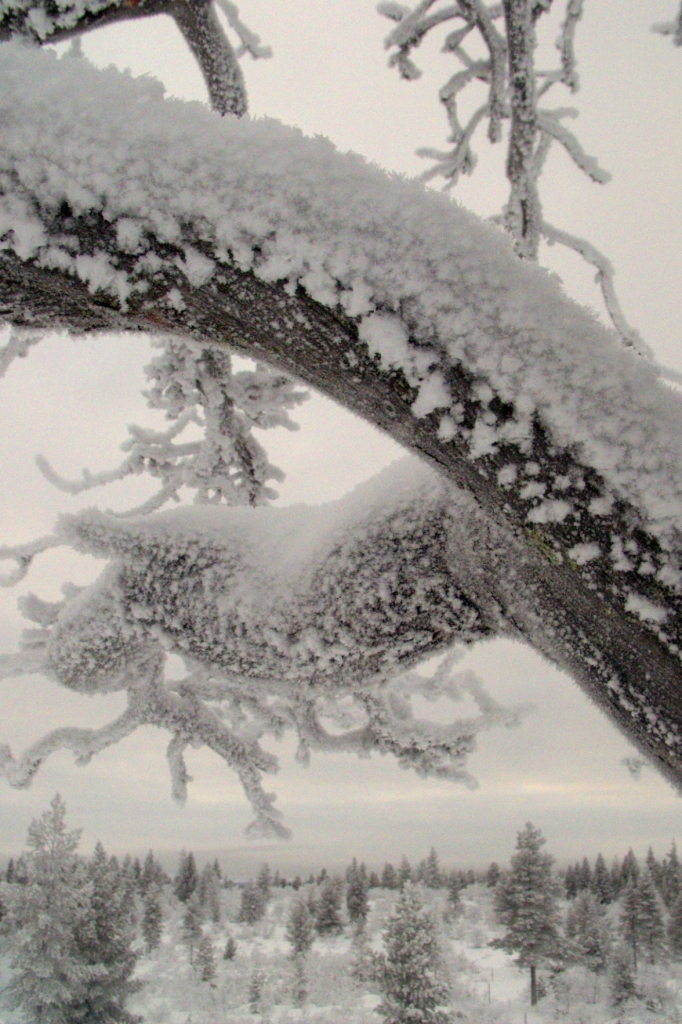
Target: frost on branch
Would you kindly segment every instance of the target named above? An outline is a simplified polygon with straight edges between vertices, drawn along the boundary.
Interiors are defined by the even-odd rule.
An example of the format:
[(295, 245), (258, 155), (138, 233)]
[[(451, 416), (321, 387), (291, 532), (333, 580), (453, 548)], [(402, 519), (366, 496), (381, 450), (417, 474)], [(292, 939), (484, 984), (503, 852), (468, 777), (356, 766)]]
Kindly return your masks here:
[[(406, 768), (475, 786), (465, 764), (482, 729), (518, 724), (521, 712), (500, 707), (471, 673), (454, 672), (459, 654), (449, 653), (429, 679), (410, 670), (422, 658), (507, 628), (498, 610), (462, 590), (455, 571), (458, 553), (448, 537), (448, 519), (466, 514), (467, 500), (410, 459), (342, 501), (319, 509), (191, 507), (146, 518), (123, 520), (91, 510), (61, 519), (53, 541), (111, 560), (99, 579), (89, 588), (69, 591), (62, 602), (48, 603), (32, 596), (21, 602), (24, 615), (38, 627), (25, 631), (22, 652), (0, 659), (0, 672), (6, 677), (36, 670), (80, 693), (127, 691), (127, 711), (101, 730), (63, 728), (50, 733), (15, 760), (7, 747), (0, 748), (0, 770), (14, 786), (26, 786), (43, 761), (55, 750), (71, 748), (80, 764), (145, 723), (170, 731), (168, 755), (174, 797), (184, 801), (188, 776), (183, 752), (190, 746), (207, 745), (237, 773), (257, 816), (251, 830), (287, 835), (271, 796), (262, 789), (261, 775), (277, 770), (276, 759), (261, 746), (261, 737), (294, 731), (299, 740), (299, 758), (307, 761), (314, 750), (392, 754)], [(415, 694), (433, 700), (470, 698), (476, 713), (448, 724), (416, 718), (410, 701)], [(188, 673), (180, 681), (163, 677), (168, 652), (182, 656)]]
[[(615, 336), (563, 294), (558, 284), (531, 261), (516, 259), (502, 233), (417, 183), (387, 176), (358, 158), (272, 122), (220, 118), (200, 105), (164, 102), (157, 85), (32, 49), (0, 47), (0, 314), (5, 321), (36, 329), (157, 331), (197, 342), (200, 350), (229, 345), (244, 354), (279, 365), (384, 429), (468, 493), (483, 522), (480, 546), (471, 549), (471, 517), (461, 538), (456, 590), (476, 588), (478, 609), (504, 608), (518, 635), (574, 675), (651, 758), (678, 782), (682, 779), (682, 703), (679, 698), (682, 637), (682, 407), (677, 396), (661, 385), (659, 368), (626, 352)], [(440, 642), (443, 604), (429, 600), (423, 607), (424, 655)], [(368, 619), (369, 638), (396, 645), (401, 619)], [(4, 551), (24, 571), (33, 553)], [(246, 508), (229, 512), (259, 516), (268, 510)], [(495, 557), (489, 557), (488, 535), (495, 535)], [(428, 535), (437, 548), (443, 526)], [(362, 620), (362, 603), (350, 618)]]
[[(37, 462), (44, 475), (61, 490), (74, 494), (135, 474), (148, 473), (162, 483), (156, 494), (137, 509), (130, 510), (127, 515), (152, 512), (172, 500), (179, 500), (184, 487), (194, 492), (194, 502), (259, 505), (276, 496), (268, 481), (283, 479), (281, 471), (269, 462), (266, 451), (253, 434), (253, 428), (265, 429), (278, 426), (296, 430), (287, 412), (305, 399), (307, 393), (295, 387), (288, 377), (261, 365), (233, 373), (229, 350), (203, 347), (186, 340), (170, 337), (156, 340), (163, 353), (145, 369), (151, 385), (146, 394), (150, 407), (164, 412), (171, 425), (165, 432), (132, 425), (122, 449), (130, 453), (117, 469), (93, 474), (85, 469), (81, 480), (69, 481), (59, 476), (43, 456)], [(183, 435), (193, 427), (199, 436), (192, 440)]]
[(76, 37), (81, 33), (119, 21), (164, 14), (172, 17), (196, 60), (203, 75), (211, 106), (221, 114), (245, 115), (248, 105), (244, 79), (238, 59), (246, 52), (255, 58), (272, 56), (270, 48), (262, 45), (259, 36), (247, 27), (241, 19), (237, 5), (231, 0), (216, 0), (230, 27), (238, 37), (240, 45), (235, 51), (217, 15), (213, 0), (0, 0), (0, 41), (15, 38), (41, 44)]
[[(379, 3), (377, 11), (397, 23), (386, 38), (385, 47), (393, 50), (388, 65), (397, 66), (403, 79), (414, 79), (421, 74), (410, 56), (430, 31), (447, 22), (454, 23), (443, 42), (442, 52), (452, 54), (460, 66), (439, 92), (447, 115), (452, 148), (445, 152), (428, 148), (418, 149), (418, 154), (436, 161), (423, 176), (425, 180), (444, 176), (446, 190), (455, 186), (461, 174), (471, 174), (478, 163), (472, 140), (480, 125), (487, 122), (489, 142), (501, 142), (503, 122), (509, 122), (507, 172), (511, 187), (509, 199), (501, 215), (493, 217), (511, 234), (517, 252), (523, 257), (537, 259), (541, 239), (566, 245), (595, 266), (607, 313), (625, 345), (650, 359), (649, 349), (627, 321), (616, 297), (611, 263), (590, 244), (544, 222), (538, 184), (551, 145), (560, 144), (578, 168), (596, 183), (606, 183), (610, 177), (592, 156), (585, 153), (574, 133), (567, 128), (564, 120), (577, 114), (573, 108), (548, 108), (543, 101), (549, 91), (560, 85), (574, 94), (579, 87), (574, 45), (576, 28), (583, 14), (583, 0), (566, 0), (564, 18), (556, 45), (559, 52), (559, 67), (539, 70), (535, 67), (536, 31), (543, 15), (549, 12), (552, 3), (511, 0), (492, 5), (480, 0), (423, 0), (413, 8), (391, 3)], [(460, 97), (477, 84), (485, 86), (487, 97), (462, 124), (459, 111)]]

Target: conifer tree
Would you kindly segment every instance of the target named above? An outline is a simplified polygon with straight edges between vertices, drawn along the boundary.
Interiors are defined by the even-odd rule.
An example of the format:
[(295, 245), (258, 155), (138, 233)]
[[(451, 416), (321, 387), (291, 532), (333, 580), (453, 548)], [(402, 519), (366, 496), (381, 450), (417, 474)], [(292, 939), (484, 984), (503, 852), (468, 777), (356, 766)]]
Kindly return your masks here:
[(68, 1024), (83, 1019), (80, 1010), (90, 988), (107, 977), (106, 967), (85, 963), (77, 939), (91, 924), (92, 912), (91, 901), (93, 886), (87, 875), (84, 863), (76, 854), (81, 830), (66, 830), (66, 807), (58, 794), (51, 803), (51, 809), (30, 824), (27, 841), (29, 849), (26, 859), (27, 884), (6, 887), (7, 910), (13, 932), (11, 964), (14, 973), (6, 992), (8, 1007), (21, 1010), (31, 1024)]
[(178, 871), (174, 883), (174, 891), (177, 898), (180, 902), (186, 903), (197, 888), (198, 882), (198, 876), (195, 859), (193, 854), (190, 850), (189, 854), (181, 853)]
[(631, 847), (623, 860), (621, 867), (621, 884), (622, 888), (626, 887), (632, 882), (637, 882), (641, 873), (641, 869), (636, 856)]
[(215, 870), (215, 866), (207, 863), (201, 873), (198, 886), (198, 890), (199, 899), (205, 914), (215, 923), (219, 923), (221, 911), (220, 902), (220, 880)]
[(434, 847), (432, 847), (428, 856), (423, 863), (421, 874), (421, 881), (429, 888), (435, 889), (440, 887), (442, 883), (442, 878), (438, 856)]
[(403, 855), (397, 874), (398, 876), (398, 886), (401, 887), (412, 880), (412, 870), (409, 862), (406, 856)]
[(188, 948), (190, 964), (194, 964), (194, 953), (202, 934), (201, 926), (203, 918), (201, 906), (196, 892), (193, 892), (186, 902), (186, 908), (183, 916), (182, 929), (183, 939)]
[(341, 916), (342, 890), (341, 878), (327, 877), (323, 883), (315, 909), (315, 927), (319, 935), (339, 934), (343, 929), (343, 922)]
[(139, 990), (139, 985), (132, 978), (137, 958), (132, 946), (134, 934), (131, 910), (121, 883), (121, 873), (115, 858), (108, 859), (102, 843), (98, 842), (91, 860), (87, 866), (87, 875), (91, 884), (90, 911), (86, 919), (75, 931), (76, 944), (83, 962), (100, 972), (88, 986), (78, 1004), (71, 1007), (70, 1013), (72, 1022), (82, 1021), (86, 1024), (124, 1024), (134, 1019), (124, 1008), (129, 996)]
[(531, 984), (531, 1005), (537, 1004), (537, 967), (545, 962), (556, 960), (561, 954), (562, 945), (558, 927), (559, 918), (558, 903), (561, 887), (552, 874), (553, 857), (541, 851), (545, 841), (540, 831), (528, 822), (517, 838), (517, 853), (511, 857), (511, 871), (499, 882), (494, 895), (494, 905), (498, 920), (508, 929), (503, 937), (493, 941), (492, 945), (518, 955), (517, 962), (530, 968)]
[(363, 864), (359, 869), (355, 857), (347, 873), (346, 903), (349, 919), (356, 926), (362, 928), (366, 921), (369, 909), (367, 875)]
[(662, 916), (654, 884), (649, 874), (645, 871), (638, 880), (631, 881), (627, 887), (623, 896), (621, 910), (621, 928), (623, 939), (631, 952), (634, 968), (637, 972), (639, 958), (643, 957), (652, 964), (663, 947), (665, 932)]
[(667, 936), (669, 947), (673, 955), (677, 959), (682, 959), (682, 896), (679, 896), (673, 905), (668, 923)]
[(592, 890), (600, 903), (606, 904), (611, 902), (612, 894), (611, 878), (603, 856), (600, 852), (596, 859), (592, 882)]
[(461, 892), (464, 887), (462, 879), (458, 872), (453, 872), (449, 880), (448, 887), (448, 901), (451, 914), (456, 917), (460, 916), (463, 911), (463, 906), (461, 898)]
[(488, 887), (493, 888), (496, 886), (500, 878), (501, 874), (499, 866), (494, 860), (489, 866), (486, 873), (486, 883)]
[(14, 881), (14, 875), (15, 867), (14, 860), (11, 856), (7, 865), (5, 879), (8, 884), (12, 884)]
[(157, 865), (151, 849), (146, 856), (143, 864), (139, 884), (140, 895), (145, 898), (150, 887), (156, 883), (158, 876)]
[(260, 869), (256, 880), (256, 884), (265, 905), (269, 901), (271, 893), (272, 877), (271, 871), (268, 864), (264, 863)]
[(266, 908), (266, 903), (263, 898), (263, 893), (253, 881), (249, 881), (244, 887), (241, 892), (240, 908), (238, 914), (238, 920), (240, 923), (255, 924), (263, 918)]
[(159, 890), (156, 885), (152, 885), (147, 890), (144, 902), (144, 907), (141, 927), (148, 954), (160, 946), (163, 924), (163, 914)]
[(578, 890), (578, 882), (576, 875), (575, 867), (573, 865), (569, 865), (566, 871), (564, 881), (565, 892), (568, 900), (573, 899), (576, 897)]
[(249, 984), (248, 998), (250, 1009), (253, 1014), (259, 1013), (262, 1005), (265, 978), (263, 970), (258, 960), (255, 960)]
[(664, 901), (668, 907), (672, 907), (682, 893), (682, 868), (678, 856), (675, 842), (673, 841), (670, 852), (664, 860), (662, 867), (662, 893)]
[(223, 959), (229, 961), (233, 960), (235, 958), (237, 951), (237, 944), (234, 938), (231, 934), (228, 934), (223, 954)]
[(307, 986), (305, 974), (305, 961), (314, 939), (314, 922), (308, 906), (307, 900), (301, 896), (297, 896), (292, 904), (286, 927), (286, 937), (292, 947), (291, 958), (294, 970), (293, 1000), (295, 1006), (300, 1007), (304, 1005), (307, 997)]
[(613, 1005), (617, 1007), (621, 1005), (631, 998), (635, 997), (637, 993), (630, 954), (625, 946), (619, 944), (614, 951), (610, 973), (610, 992)]
[(383, 1015), (385, 1024), (437, 1024), (448, 1019), (441, 1009), (449, 995), (449, 987), (445, 979), (434, 919), (425, 910), (414, 886), (407, 882), (403, 887), (383, 936), (385, 949), (381, 982), (383, 999), (376, 1011)]
[(573, 953), (578, 961), (595, 973), (602, 973), (608, 965), (611, 943), (608, 928), (605, 922), (603, 913), (594, 893), (588, 890), (582, 890), (569, 909), (566, 924), (566, 935), (572, 941)]
[(381, 887), (391, 890), (398, 887), (398, 875), (392, 863), (386, 862), (383, 869), (381, 877)]
[(208, 983), (213, 982), (216, 974), (215, 951), (210, 937), (206, 935), (202, 935), (198, 943), (195, 959), (195, 966), (199, 972), (200, 980)]

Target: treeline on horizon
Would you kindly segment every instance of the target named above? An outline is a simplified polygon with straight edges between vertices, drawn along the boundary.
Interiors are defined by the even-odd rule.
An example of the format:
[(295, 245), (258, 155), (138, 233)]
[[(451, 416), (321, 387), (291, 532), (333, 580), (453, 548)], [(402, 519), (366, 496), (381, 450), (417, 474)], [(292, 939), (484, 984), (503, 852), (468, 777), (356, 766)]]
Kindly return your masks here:
[[(616, 901), (631, 882), (637, 882), (644, 873), (650, 876), (665, 905), (670, 909), (682, 892), (682, 867), (674, 840), (669, 851), (659, 860), (650, 846), (643, 864), (631, 848), (622, 858), (614, 855), (609, 866), (601, 853), (592, 861), (586, 856), (565, 867), (557, 866), (554, 873), (564, 886), (566, 899), (571, 900), (582, 891), (591, 891), (603, 905)], [(363, 861), (359, 868), (366, 880), (367, 888), (400, 889), (407, 882), (421, 883), (428, 887), (460, 890), (476, 883), (494, 887), (506, 870), (493, 860), (485, 869), (443, 868), (437, 851), (432, 847), (429, 855), (413, 866), (404, 854), (398, 864), (387, 860), (380, 869), (368, 869)], [(120, 862), (122, 880), (129, 881), (144, 896), (151, 883), (177, 887), (179, 875), (188, 871), (199, 876), (197, 863), (200, 858), (191, 851), (181, 851), (175, 876), (170, 875), (151, 849), (143, 859), (126, 854)], [(342, 877), (347, 881), (351, 873), (358, 868), (356, 857), (341, 873), (321, 868), (318, 872), (298, 873), (288, 878), (278, 868), (271, 872), (269, 864), (259, 864), (248, 878), (233, 879), (224, 874), (218, 859), (207, 860), (203, 870), (204, 875), (211, 871), (218, 877), (223, 888), (244, 887), (263, 869), (270, 873), (270, 887), (299, 889), (303, 884), (322, 884), (327, 878)], [(0, 878), (8, 883), (26, 883), (28, 875), (24, 854), (9, 858)], [(104, 849), (99, 841), (95, 851)], [(118, 858), (113, 854), (111, 859), (118, 863)]]

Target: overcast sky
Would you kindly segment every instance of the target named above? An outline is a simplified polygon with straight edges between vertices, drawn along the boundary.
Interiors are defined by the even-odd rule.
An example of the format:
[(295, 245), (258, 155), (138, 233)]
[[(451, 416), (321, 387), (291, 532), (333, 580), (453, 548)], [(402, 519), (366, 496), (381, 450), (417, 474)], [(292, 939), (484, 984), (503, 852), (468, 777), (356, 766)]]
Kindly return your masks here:
[[(435, 844), (444, 862), (462, 864), (507, 859), (519, 828), (530, 819), (546, 833), (549, 849), (560, 859), (654, 849), (661, 855), (682, 832), (680, 797), (649, 767), (635, 780), (621, 762), (633, 749), (570, 680), (522, 646), (503, 641), (482, 645), (467, 656), (497, 698), (510, 703), (531, 701), (537, 708), (518, 729), (485, 733), (469, 766), (481, 784), (476, 791), (406, 773), (387, 758), (316, 755), (309, 770), (294, 762), (292, 743), (269, 744), (281, 757), (281, 772), (270, 784), (295, 838), (287, 844), (250, 845), (242, 836), (251, 814), (237, 781), (215, 756), (199, 750), (188, 755), (193, 782), (186, 808), (172, 803), (164, 755), (167, 735), (147, 728), (80, 769), (67, 754), (53, 757), (26, 792), (0, 785), (0, 855), (21, 849), (29, 822), (59, 789), (66, 801), (71, 825), (84, 828), (84, 851), (101, 838), (109, 850), (218, 851), (229, 870), (243, 873), (264, 858), (286, 870), (343, 864), (355, 855), (374, 865), (405, 854), (417, 861)], [(559, 151), (551, 156), (541, 183), (547, 217), (557, 226), (587, 237), (613, 259), (624, 311), (662, 360), (682, 371), (682, 130), (682, 53), (648, 26), (674, 16), (674, 0), (612, 0), (607, 4), (591, 2), (577, 34), (582, 90), (574, 101), (556, 93), (555, 106), (576, 103), (582, 111), (575, 127), (584, 147), (614, 174), (605, 188), (587, 182)], [(404, 83), (387, 66), (382, 41), (391, 24), (375, 13), (373, 0), (244, 0), (242, 16), (274, 49), (273, 60), (244, 63), (252, 115), (275, 117), (361, 153), (387, 169), (414, 175), (423, 169), (416, 146), (444, 147), (445, 125), (436, 92), (452, 71), (435, 38), (418, 55), (425, 75), (418, 83)], [(140, 495), (139, 480), (81, 500), (57, 493), (39, 476), (32, 459), (42, 451), (64, 475), (113, 466), (128, 422), (150, 422), (140, 390), (150, 347), (137, 336), (73, 341), (63, 337), (47, 339), (0, 382), (1, 475), (0, 516), (3, 543), (18, 543), (49, 532), (58, 513), (93, 503), (122, 508)], [(279, 502), (332, 500), (401, 454), (394, 442), (317, 397), (299, 413), (300, 433), (273, 432), (267, 447), (288, 475)], [(99, 66), (111, 63), (160, 78), (172, 96), (204, 99), (202, 80), (172, 23), (162, 17), (107, 29), (84, 37), (84, 53)], [(15, 753), (56, 725), (104, 723), (120, 709), (120, 697), (80, 698), (36, 677), (2, 683), (0, 742), (10, 742)], [(28, 589), (54, 601), (65, 578), (87, 584), (102, 565), (60, 550), (41, 557), (25, 586), (0, 594), (0, 647), (15, 650), (21, 625), (15, 599)], [(492, 151), (480, 140), (481, 166), (456, 192), (460, 200), (484, 216), (498, 211), (506, 196), (503, 148)], [(542, 255), (578, 301), (599, 307), (591, 271), (553, 250)], [(556, 32), (549, 31), (546, 61)]]

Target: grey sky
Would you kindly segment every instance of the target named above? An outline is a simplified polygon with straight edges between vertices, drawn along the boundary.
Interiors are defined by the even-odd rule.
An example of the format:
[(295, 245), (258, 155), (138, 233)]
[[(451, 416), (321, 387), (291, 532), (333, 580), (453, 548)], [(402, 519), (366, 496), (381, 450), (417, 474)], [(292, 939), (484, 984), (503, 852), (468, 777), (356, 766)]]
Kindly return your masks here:
[[(66, 800), (71, 824), (84, 826), (84, 849), (101, 837), (109, 849), (216, 850), (239, 871), (254, 858), (295, 869), (343, 862), (356, 854), (371, 863), (402, 856), (419, 859), (435, 844), (444, 861), (462, 864), (509, 856), (516, 830), (529, 818), (546, 832), (551, 850), (560, 857), (645, 850), (650, 841), (661, 854), (682, 831), (682, 803), (671, 787), (648, 768), (635, 782), (620, 762), (632, 749), (570, 681), (519, 645), (501, 642), (480, 647), (468, 656), (496, 696), (509, 703), (532, 701), (537, 708), (516, 731), (486, 733), (470, 766), (482, 785), (474, 791), (403, 772), (390, 759), (318, 755), (307, 770), (295, 763), (291, 743), (271, 747), (281, 754), (282, 770), (269, 785), (295, 834), (292, 843), (252, 847), (242, 837), (250, 812), (237, 782), (213, 754), (190, 752), (191, 797), (183, 810), (171, 801), (165, 758), (166, 735), (145, 729), (81, 769), (66, 754), (53, 757), (26, 792), (0, 785), (0, 854), (20, 849), (31, 817), (42, 811), (58, 788)], [(649, 32), (651, 23), (674, 16), (672, 0), (633, 4), (628, 0), (589, 5), (577, 39), (582, 85), (576, 130), (583, 144), (615, 177), (605, 189), (590, 183), (558, 152), (551, 157), (541, 185), (548, 219), (603, 248), (616, 265), (618, 289), (627, 315), (664, 361), (682, 371), (682, 205), (678, 199), (682, 161), (682, 57), (669, 41)], [(390, 24), (375, 13), (373, 0), (244, 0), (242, 16), (276, 51), (273, 61), (244, 61), (252, 114), (271, 116), (330, 137), (341, 149), (355, 149), (388, 169), (412, 174), (424, 168), (412, 152), (418, 146), (444, 147), (445, 123), (436, 96), (451, 67), (433, 39), (419, 53), (424, 78), (409, 85), (387, 68), (382, 42)], [(18, 543), (48, 532), (57, 513), (90, 504), (122, 508), (140, 495), (140, 480), (82, 499), (60, 495), (39, 476), (32, 459), (39, 450), (66, 476), (115, 464), (127, 423), (150, 418), (139, 392), (150, 348), (139, 338), (70, 341), (62, 337), (45, 341), (2, 382), (0, 519), (3, 543)], [(288, 475), (279, 500), (319, 502), (336, 498), (399, 454), (397, 445), (317, 397), (300, 411), (301, 432), (272, 434), (268, 448)], [(201, 79), (171, 22), (157, 19), (108, 29), (85, 38), (85, 53), (98, 64), (113, 63), (162, 78), (172, 95), (203, 99)], [(56, 724), (102, 724), (120, 708), (119, 697), (80, 698), (38, 678), (3, 682), (0, 742), (9, 741), (16, 752)], [(96, 562), (58, 550), (39, 559), (25, 586), (0, 594), (0, 640), (4, 650), (14, 649), (21, 622), (15, 610), (17, 594), (31, 590), (55, 600), (64, 579), (86, 584), (97, 570)], [(482, 215), (497, 211), (505, 198), (502, 148), (491, 153), (481, 137), (481, 166), (456, 195)], [(583, 303), (599, 303), (590, 272), (578, 260), (550, 251), (546, 264), (561, 271), (570, 293)]]

